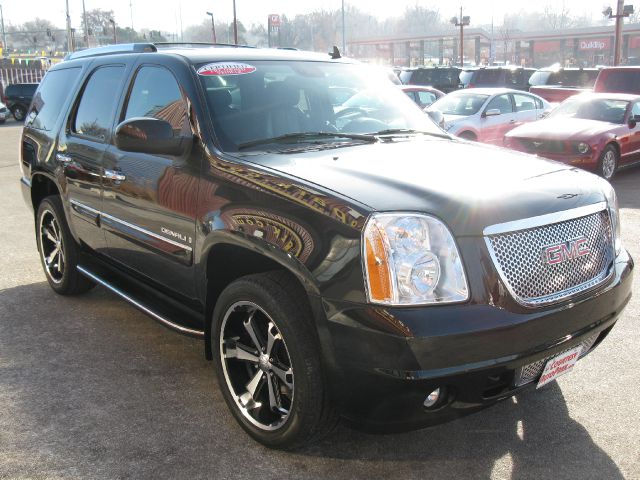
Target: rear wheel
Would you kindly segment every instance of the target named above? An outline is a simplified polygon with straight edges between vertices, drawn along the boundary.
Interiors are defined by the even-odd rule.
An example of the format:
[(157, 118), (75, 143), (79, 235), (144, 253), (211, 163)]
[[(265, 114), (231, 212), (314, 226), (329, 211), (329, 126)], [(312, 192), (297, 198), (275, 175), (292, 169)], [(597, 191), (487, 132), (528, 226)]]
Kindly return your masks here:
[(598, 164), (598, 174), (607, 180), (611, 180), (614, 176), (616, 172), (618, 165), (618, 152), (616, 148), (612, 145), (608, 145), (601, 154)]
[(23, 106), (19, 105), (18, 105), (13, 108), (12, 113), (16, 121), (23, 121), (26, 115), (26, 110)]
[(216, 371), (225, 400), (239, 424), (256, 440), (269, 447), (285, 449), (296, 448), (317, 440), (331, 431), (337, 422), (337, 417), (332, 409), (322, 372), (319, 346), (309, 307), (304, 299), (305, 293), (298, 284), (284, 272), (270, 272), (240, 278), (226, 288), (217, 301), (212, 320), (212, 347), (217, 354)]
[(85, 292), (92, 288), (95, 284), (81, 274), (77, 269), (79, 250), (77, 245), (70, 232), (66, 222), (61, 201), (58, 196), (50, 196), (42, 200), (37, 210), (36, 221), (36, 231), (37, 243), (41, 261), (48, 283), (55, 292), (64, 295), (71, 295)]

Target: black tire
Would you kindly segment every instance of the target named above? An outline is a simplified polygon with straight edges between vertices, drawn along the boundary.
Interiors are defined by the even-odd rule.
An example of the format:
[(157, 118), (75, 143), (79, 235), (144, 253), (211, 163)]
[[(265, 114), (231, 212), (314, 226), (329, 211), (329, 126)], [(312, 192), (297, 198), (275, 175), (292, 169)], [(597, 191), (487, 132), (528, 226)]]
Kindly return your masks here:
[[(44, 199), (38, 207), (36, 215), (36, 240), (42, 266), (49, 285), (57, 293), (63, 295), (72, 295), (84, 293), (96, 285), (77, 270), (79, 251), (78, 246), (70, 232), (66, 221), (60, 197), (56, 196), (49, 196)], [(56, 250), (63, 253), (55, 253)]]
[[(338, 418), (331, 404), (321, 364), (319, 344), (306, 294), (300, 285), (285, 272), (270, 272), (242, 277), (230, 284), (218, 298), (212, 317), (211, 340), (217, 378), (225, 400), (237, 421), (250, 436), (267, 447), (289, 450), (301, 447), (319, 440), (331, 432), (338, 422)], [(248, 338), (255, 338), (242, 330), (249, 331), (248, 324), (258, 333), (261, 323), (272, 322), (276, 327), (274, 331), (281, 335), (277, 346), (265, 351), (266, 337), (262, 336), (262, 354)], [(269, 369), (269, 365), (282, 367), (280, 371), (289, 367), (290, 376), (286, 385)], [(246, 343), (253, 349), (251, 355), (261, 357), (260, 362), (237, 357), (240, 350), (247, 352)], [(250, 394), (249, 383), (257, 378), (261, 378), (254, 385), (261, 384)], [(277, 391), (277, 406), (275, 410), (270, 394)], [(271, 357), (265, 364), (262, 358), (266, 356)], [(267, 323), (266, 333), (272, 324)], [(223, 346), (220, 337), (225, 339)]]
[(12, 113), (16, 121), (22, 121), (25, 119), (26, 113), (26, 108), (21, 105), (13, 106)]
[(477, 137), (474, 133), (469, 131), (465, 131), (465, 132), (460, 133), (459, 137), (465, 140), (472, 141), (477, 141)]
[(619, 165), (619, 157), (618, 150), (611, 144), (605, 147), (600, 156), (598, 163), (597, 174), (609, 181), (614, 177)]

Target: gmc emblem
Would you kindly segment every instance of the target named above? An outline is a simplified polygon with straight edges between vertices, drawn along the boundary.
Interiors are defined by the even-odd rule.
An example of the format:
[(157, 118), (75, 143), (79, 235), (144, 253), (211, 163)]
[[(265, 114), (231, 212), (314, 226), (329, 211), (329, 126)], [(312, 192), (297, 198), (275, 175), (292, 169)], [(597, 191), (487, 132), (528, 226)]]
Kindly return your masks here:
[(573, 259), (590, 254), (591, 252), (589, 248), (585, 236), (562, 243), (548, 246), (543, 248), (544, 257), (547, 264), (550, 265), (560, 264)]

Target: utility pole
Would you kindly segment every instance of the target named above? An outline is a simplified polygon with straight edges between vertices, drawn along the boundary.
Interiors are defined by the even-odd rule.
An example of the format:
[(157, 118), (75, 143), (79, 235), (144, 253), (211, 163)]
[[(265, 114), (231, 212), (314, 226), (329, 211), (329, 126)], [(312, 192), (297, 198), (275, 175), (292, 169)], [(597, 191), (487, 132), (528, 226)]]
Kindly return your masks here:
[(236, 12), (236, 0), (233, 0), (233, 20), (234, 38), (234, 42), (237, 46), (238, 42), (237, 19)]
[(86, 48), (89, 48), (89, 38), (88, 27), (86, 10), (85, 5), (85, 0), (82, 0), (83, 15), (84, 29), (83, 27), (84, 33), (84, 39)]
[(3, 14), (2, 5), (0, 5), (0, 21), (2, 30), (3, 50), (3, 57), (4, 55), (7, 50), (6, 35), (4, 25), (4, 19)]
[(464, 68), (464, 27), (470, 24), (470, 16), (463, 16), (463, 10), (461, 5), (460, 10), (460, 18), (452, 17), (450, 21), (455, 26), (460, 28), (459, 43), (460, 65)]
[(67, 49), (70, 54), (73, 50), (73, 45), (71, 27), (71, 19), (69, 11), (69, 0), (66, 0), (66, 20), (67, 42)]
[(345, 13), (344, 0), (342, 0), (342, 55), (346, 55), (346, 37), (345, 33), (346, 29), (345, 24)]
[(213, 42), (214, 44), (217, 43), (215, 28), (213, 13), (211, 12), (207, 12), (205, 13), (211, 17), (212, 33)]
[(131, 24), (132, 36), (133, 34), (134, 27), (133, 22), (133, 13), (132, 0), (130, 0), (130, 16)]

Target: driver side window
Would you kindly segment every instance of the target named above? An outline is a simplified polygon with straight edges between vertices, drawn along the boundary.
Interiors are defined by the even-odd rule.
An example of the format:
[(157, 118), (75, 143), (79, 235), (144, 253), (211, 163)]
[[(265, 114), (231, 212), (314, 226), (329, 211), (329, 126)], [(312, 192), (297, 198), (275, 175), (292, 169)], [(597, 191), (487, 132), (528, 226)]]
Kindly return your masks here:
[(501, 114), (513, 113), (513, 106), (508, 94), (504, 94), (496, 97), (490, 101), (487, 107), (487, 110), (495, 109), (499, 110)]

